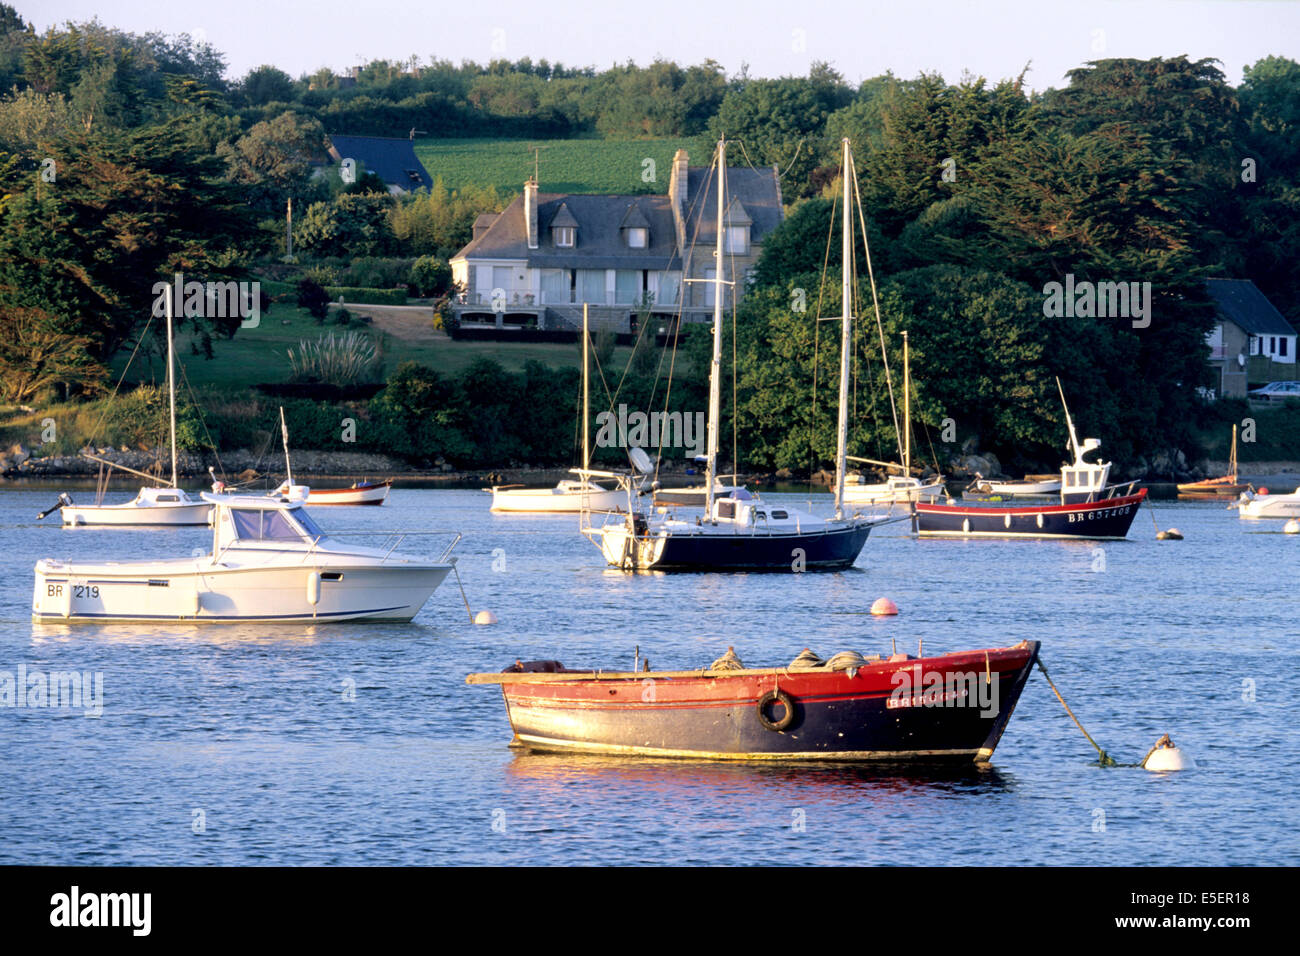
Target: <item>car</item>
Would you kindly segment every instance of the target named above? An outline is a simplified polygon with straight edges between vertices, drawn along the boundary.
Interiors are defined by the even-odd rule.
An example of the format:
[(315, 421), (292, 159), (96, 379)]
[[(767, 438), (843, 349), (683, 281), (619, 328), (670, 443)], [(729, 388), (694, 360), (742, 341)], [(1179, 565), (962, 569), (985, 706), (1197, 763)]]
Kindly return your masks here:
[(1300, 400), (1300, 382), (1294, 381), (1270, 382), (1262, 387), (1248, 391), (1248, 395), (1252, 398), (1261, 401), (1283, 401), (1289, 399), (1295, 399)]

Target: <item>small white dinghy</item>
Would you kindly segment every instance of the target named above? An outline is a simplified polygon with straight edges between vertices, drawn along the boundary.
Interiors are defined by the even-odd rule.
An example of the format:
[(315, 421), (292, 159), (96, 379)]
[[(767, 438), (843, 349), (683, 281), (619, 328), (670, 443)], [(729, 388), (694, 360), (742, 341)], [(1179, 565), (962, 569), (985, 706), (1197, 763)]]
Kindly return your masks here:
[(450, 553), (461, 536), (454, 532), (424, 532), (452, 538), (437, 558), (426, 559), (397, 552), (402, 540), (420, 533), (397, 532), (388, 535), (381, 548), (347, 542), (348, 535), (327, 535), (297, 502), (252, 495), (203, 495), (203, 499), (213, 508), (213, 551), (205, 556), (165, 560), (67, 561), (44, 558), (36, 562), (32, 617), (41, 622), (93, 621), (294, 622), (372, 620), (410, 621), (455, 566)]

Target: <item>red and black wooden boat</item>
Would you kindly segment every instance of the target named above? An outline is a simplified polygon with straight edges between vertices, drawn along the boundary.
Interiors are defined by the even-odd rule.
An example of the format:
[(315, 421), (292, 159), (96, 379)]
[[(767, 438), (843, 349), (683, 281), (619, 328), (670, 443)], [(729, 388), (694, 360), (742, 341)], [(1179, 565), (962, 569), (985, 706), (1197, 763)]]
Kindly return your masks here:
[(1012, 647), (973, 650), (920, 658), (900, 653), (887, 658), (842, 654), (818, 666), (807, 666), (808, 651), (787, 668), (720, 669), (727, 657), (703, 671), (568, 671), (556, 661), (518, 662), (501, 673), (468, 674), (467, 684), (500, 684), (514, 735), (512, 746), (532, 751), (725, 760), (987, 762), (996, 748), (1037, 657), (1040, 642), (1026, 640)]

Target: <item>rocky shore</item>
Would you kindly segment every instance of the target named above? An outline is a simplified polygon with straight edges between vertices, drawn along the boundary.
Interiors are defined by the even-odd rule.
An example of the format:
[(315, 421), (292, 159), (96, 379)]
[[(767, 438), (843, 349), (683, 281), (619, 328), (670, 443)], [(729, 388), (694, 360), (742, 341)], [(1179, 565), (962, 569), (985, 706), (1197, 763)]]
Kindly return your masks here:
[[(518, 464), (486, 470), (460, 470), (438, 458), (431, 467), (420, 468), (393, 457), (357, 452), (294, 450), (292, 460), (295, 477), (340, 481), (367, 478), (403, 477), (431, 485), (550, 484), (572, 476), (568, 467), (540, 467)], [(42, 455), (39, 447), (29, 449), (18, 443), (0, 452), (0, 480), (57, 478), (94, 479), (102, 464), (81, 455)], [(178, 455), (178, 470), (185, 479), (206, 478), (210, 467), (227, 479), (259, 474), (283, 476), (282, 457), (268, 453), (259, 457), (245, 448), (218, 455), (186, 452)], [(1115, 468), (1112, 480), (1189, 481), (1226, 474), (1228, 462), (1203, 460), (1189, 464), (1180, 451), (1170, 456), (1158, 456), (1149, 462), (1142, 458), (1126, 468)], [(986, 477), (1006, 477), (999, 460), (993, 453), (971, 451), (948, 459), (944, 473), (953, 480), (971, 479), (977, 474)], [(124, 448), (90, 447), (81, 450), (134, 470), (162, 474), (157, 454)], [(830, 488), (835, 474), (825, 469), (809, 475), (782, 468), (774, 472), (756, 471), (740, 476), (750, 485), (808, 481)], [(1294, 461), (1241, 462), (1242, 477), (1293, 476), (1300, 481), (1300, 462)], [(703, 480), (699, 469), (684, 461), (666, 461), (660, 471), (660, 479), (682, 484)]]

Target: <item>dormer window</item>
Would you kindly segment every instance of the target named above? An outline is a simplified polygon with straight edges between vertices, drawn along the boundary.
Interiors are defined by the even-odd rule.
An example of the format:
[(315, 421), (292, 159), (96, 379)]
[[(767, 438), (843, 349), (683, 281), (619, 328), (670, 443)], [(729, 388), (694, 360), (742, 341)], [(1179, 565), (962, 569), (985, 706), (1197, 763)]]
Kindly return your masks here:
[(625, 229), (627, 246), (634, 249), (643, 249), (647, 247), (648, 243), (648, 229), (643, 227), (634, 227)]
[(737, 255), (747, 255), (749, 248), (749, 225), (740, 225), (738, 226), (730, 226), (726, 227), (725, 244), (726, 253)]
[(560, 226), (552, 228), (553, 241), (557, 247), (568, 248), (574, 247), (576, 242), (576, 228), (569, 226)]

